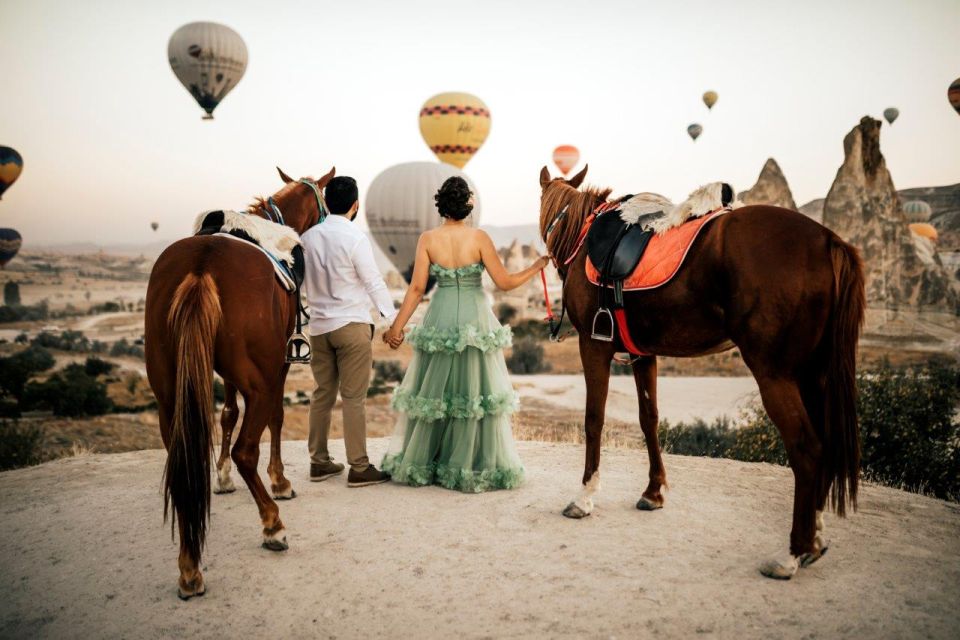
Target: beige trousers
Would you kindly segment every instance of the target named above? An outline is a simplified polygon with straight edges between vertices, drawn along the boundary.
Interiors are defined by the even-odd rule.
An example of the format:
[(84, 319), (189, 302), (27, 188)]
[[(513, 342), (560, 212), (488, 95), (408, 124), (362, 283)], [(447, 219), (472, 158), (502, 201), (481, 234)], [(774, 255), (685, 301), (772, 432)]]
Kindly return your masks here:
[(369, 465), (366, 447), (365, 401), (371, 374), (373, 325), (364, 323), (351, 323), (334, 331), (310, 338), (311, 350), (311, 368), (316, 386), (310, 405), (308, 446), (312, 463), (329, 462), (328, 440), (332, 411), (339, 391), (342, 398), (343, 427), (347, 461), (351, 468), (358, 472), (364, 471)]

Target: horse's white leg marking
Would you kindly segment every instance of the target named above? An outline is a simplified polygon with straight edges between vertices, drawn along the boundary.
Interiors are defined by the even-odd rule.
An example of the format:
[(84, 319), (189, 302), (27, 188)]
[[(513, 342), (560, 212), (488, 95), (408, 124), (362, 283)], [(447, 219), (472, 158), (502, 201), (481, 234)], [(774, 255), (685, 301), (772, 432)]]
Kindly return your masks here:
[(588, 482), (584, 484), (578, 497), (572, 503), (586, 514), (591, 514), (593, 506), (592, 496), (600, 491), (600, 484), (599, 471), (595, 471)]
[(228, 455), (217, 471), (217, 484), (216, 493), (226, 493), (235, 491), (236, 488), (230, 476), (232, 466), (231, 463), (231, 459)]
[(287, 536), (287, 531), (282, 525), (279, 529), (271, 533), (264, 531), (264, 539), (263, 546), (268, 549), (275, 551), (280, 551), (288, 549)]
[(789, 579), (798, 571), (800, 564), (800, 560), (787, 551), (762, 563), (759, 569), (761, 573), (765, 576), (778, 579)]

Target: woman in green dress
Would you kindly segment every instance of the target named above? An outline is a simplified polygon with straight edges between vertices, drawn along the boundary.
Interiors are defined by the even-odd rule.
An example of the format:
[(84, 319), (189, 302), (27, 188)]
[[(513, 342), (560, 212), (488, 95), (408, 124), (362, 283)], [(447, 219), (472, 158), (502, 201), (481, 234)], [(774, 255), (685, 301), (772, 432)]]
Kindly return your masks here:
[(528, 268), (513, 274), (506, 271), (488, 234), (464, 224), (473, 207), (472, 195), (465, 180), (451, 176), (434, 196), (444, 224), (420, 236), (410, 285), (397, 317), (383, 339), (396, 349), (404, 339), (403, 329), (424, 295), (429, 275), (436, 279), (436, 289), (421, 324), (412, 328), (407, 336), (415, 355), (393, 399), (393, 407), (401, 414), (382, 467), (395, 482), (417, 486), (434, 484), (468, 493), (513, 488), (523, 481), (523, 469), (511, 434), (511, 415), (517, 403), (502, 351), (512, 343), (511, 329), (500, 325), (485, 296), (481, 279), (485, 269), (499, 290), (510, 290), (525, 284), (550, 262), (543, 256)]

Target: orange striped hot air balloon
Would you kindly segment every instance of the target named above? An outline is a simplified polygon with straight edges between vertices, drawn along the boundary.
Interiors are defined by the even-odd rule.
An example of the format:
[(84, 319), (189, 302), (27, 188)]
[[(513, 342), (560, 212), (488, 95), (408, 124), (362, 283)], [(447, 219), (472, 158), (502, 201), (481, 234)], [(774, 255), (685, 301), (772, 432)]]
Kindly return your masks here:
[(928, 239), (936, 243), (938, 240), (938, 231), (931, 223), (913, 223), (909, 225), (910, 231), (914, 234)]
[(477, 97), (467, 93), (450, 92), (435, 95), (426, 101), (420, 110), (419, 123), (421, 133), (427, 145), (441, 161), (462, 169), (483, 144), (489, 133), (491, 122), (490, 112), (484, 102)]
[(580, 155), (579, 150), (574, 145), (560, 145), (553, 150), (552, 158), (554, 163), (565, 177), (579, 162)]
[(960, 113), (960, 78), (956, 78), (950, 85), (948, 89), (948, 100), (959, 115)]

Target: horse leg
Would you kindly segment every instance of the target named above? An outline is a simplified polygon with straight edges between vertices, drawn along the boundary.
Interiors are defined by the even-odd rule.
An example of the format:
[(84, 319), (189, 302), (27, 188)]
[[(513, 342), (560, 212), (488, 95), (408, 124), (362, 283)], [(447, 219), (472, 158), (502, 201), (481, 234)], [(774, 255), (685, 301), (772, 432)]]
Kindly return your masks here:
[[(296, 493), (292, 488), (290, 481), (284, 476), (284, 467), (281, 457), (281, 433), (284, 417), (283, 394), (282, 384), (275, 395), (273, 415), (269, 423), (271, 438), (270, 460), (268, 466), (268, 474), (271, 480), (271, 491), (275, 500), (287, 500), (296, 497)], [(284, 372), (283, 379), (287, 376)]]
[(660, 488), (666, 484), (666, 472), (662, 461), (658, 435), (658, 414), (656, 390), (657, 376), (657, 362), (655, 356), (634, 359), (632, 367), (639, 401), (639, 420), (644, 436), (649, 459), (649, 480), (648, 485), (636, 505), (637, 509), (648, 511), (662, 508), (664, 501)]
[(593, 510), (593, 497), (600, 489), (599, 465), (601, 437), (605, 414), (605, 407), (608, 391), (611, 361), (614, 354), (612, 344), (595, 341), (581, 333), (580, 340), (580, 352), (586, 386), (586, 404), (584, 425), (586, 445), (584, 474), (582, 481), (583, 487), (578, 497), (563, 510), (563, 515), (570, 518), (578, 519), (588, 516)]
[(260, 441), (263, 431), (270, 419), (274, 408), (267, 395), (260, 393), (244, 393), (245, 412), (238, 438), (232, 449), (232, 458), (257, 504), (263, 527), (263, 546), (268, 549), (278, 551), (287, 549), (286, 531), (279, 515), (279, 509), (266, 490), (257, 471)]
[(820, 557), (825, 549), (819, 547), (816, 536), (817, 512), (820, 506), (820, 484), (818, 476), (821, 472), (822, 445), (814, 430), (801, 396), (800, 389), (796, 381), (786, 378), (760, 378), (758, 382), (764, 407), (781, 434), (795, 481), (793, 516), (789, 552), (765, 562), (759, 567), (762, 574), (769, 577), (781, 579), (790, 579), (800, 566), (806, 566)]
[(239, 410), (237, 400), (237, 388), (231, 383), (224, 381), (225, 401), (221, 414), (220, 421), (222, 436), (220, 453), (217, 463), (217, 483), (213, 492), (219, 494), (235, 492), (236, 488), (230, 476), (231, 468), (230, 448), (233, 431), (239, 418)]

